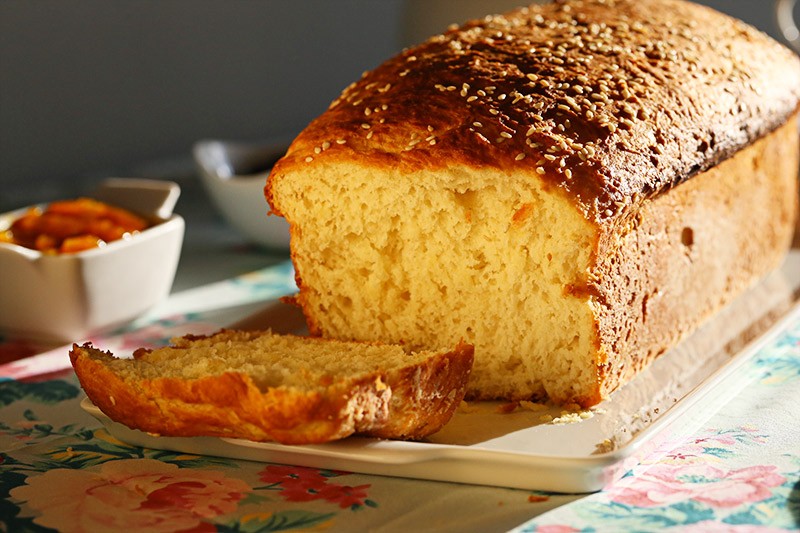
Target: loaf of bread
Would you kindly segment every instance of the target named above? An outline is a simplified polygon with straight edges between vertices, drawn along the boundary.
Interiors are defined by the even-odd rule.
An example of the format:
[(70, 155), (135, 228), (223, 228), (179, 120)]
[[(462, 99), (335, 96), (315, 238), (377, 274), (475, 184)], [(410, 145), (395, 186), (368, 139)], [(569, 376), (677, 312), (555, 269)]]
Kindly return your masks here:
[(396, 342), (422, 348), (464, 339), (475, 346), (475, 362), (468, 389), (470, 399), (532, 399), (595, 405), (750, 285), (781, 263), (792, 237), (797, 208), (798, 139), (797, 114), (800, 95), (800, 61), (791, 51), (745, 24), (707, 8), (680, 0), (573, 0), (529, 7), (467, 23), (399, 54), (353, 83), (296, 138), (267, 181), (265, 194), (274, 211), (288, 220), (299, 292), (296, 296), (313, 334), (332, 338)]
[(448, 421), (463, 398), (473, 358), (472, 346), (460, 343), (451, 351), (409, 352), (398, 346), (332, 341), (263, 332), (223, 331), (208, 337), (189, 336), (173, 340), (173, 346), (135, 352), (133, 359), (116, 358), (87, 344), (73, 347), (69, 355), (81, 384), (89, 399), (113, 420), (136, 429), (163, 436), (214, 436), (295, 444), (321, 443), (357, 434), (396, 439), (420, 439), (438, 430)]

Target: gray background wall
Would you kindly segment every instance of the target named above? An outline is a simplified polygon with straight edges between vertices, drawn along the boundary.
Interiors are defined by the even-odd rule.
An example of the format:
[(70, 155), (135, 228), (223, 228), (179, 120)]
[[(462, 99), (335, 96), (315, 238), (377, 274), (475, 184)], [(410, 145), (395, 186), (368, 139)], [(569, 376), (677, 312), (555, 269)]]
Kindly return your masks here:
[[(204, 138), (255, 139), (292, 136), (324, 108), (348, 83), (400, 49), (406, 43), (444, 29), (449, 22), (507, 8), (525, 0), (448, 0), (460, 14), (448, 20), (448, 6), (424, 17), (419, 12), (433, 8), (430, 0), (170, 0), (126, 1), (88, 0), (5, 0), (0, 3), (0, 209), (5, 210), (39, 200), (80, 192), (97, 177), (146, 168), (149, 161), (185, 160), (194, 141)], [(769, 0), (705, 0), (707, 4), (745, 20), (776, 36)]]

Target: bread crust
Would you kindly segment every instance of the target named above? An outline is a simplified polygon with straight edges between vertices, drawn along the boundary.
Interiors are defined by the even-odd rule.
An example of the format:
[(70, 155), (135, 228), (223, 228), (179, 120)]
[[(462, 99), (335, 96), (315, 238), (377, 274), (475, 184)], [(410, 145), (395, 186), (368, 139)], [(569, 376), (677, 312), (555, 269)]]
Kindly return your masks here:
[[(229, 372), (192, 379), (165, 377), (138, 379), (124, 376), (109, 365), (117, 358), (86, 343), (81, 346), (74, 344), (69, 357), (88, 398), (111, 419), (136, 429), (162, 436), (212, 436), (294, 444), (322, 443), (356, 434), (395, 439), (421, 439), (441, 428), (451, 417), (463, 397), (472, 363), (473, 351), (472, 346), (461, 343), (451, 351), (435, 354), (420, 364), (407, 366), (397, 371), (335, 376), (324, 386), (312, 383), (307, 387), (276, 386), (261, 389), (247, 373)], [(130, 365), (147, 358), (147, 352), (140, 352)], [(187, 337), (177, 343), (189, 347), (194, 337)], [(307, 339), (312, 343), (321, 339)]]
[[(780, 266), (791, 243), (798, 210), (798, 187), (797, 170), (800, 166), (800, 145), (797, 141), (798, 115), (779, 129), (682, 185), (644, 203), (634, 216), (619, 219), (615, 227), (605, 227), (598, 240), (594, 266), (587, 287), (595, 314), (598, 351), (598, 400), (607, 396), (765, 275)], [(578, 400), (583, 405), (595, 402)]]
[(702, 6), (682, 0), (576, 0), (537, 5), (467, 23), (407, 50), (370, 71), (346, 89), (326, 111), (301, 132), (272, 172), (264, 192), (274, 211), (291, 221), (292, 212), (284, 212), (274, 184), (287, 174), (314, 165), (354, 160), (377, 169), (389, 167), (425, 176), (422, 170), (456, 165), (527, 173), (569, 196), (590, 221), (606, 221), (704, 171), (785, 123), (797, 109), (800, 96), (800, 60), (793, 52), (746, 24)]

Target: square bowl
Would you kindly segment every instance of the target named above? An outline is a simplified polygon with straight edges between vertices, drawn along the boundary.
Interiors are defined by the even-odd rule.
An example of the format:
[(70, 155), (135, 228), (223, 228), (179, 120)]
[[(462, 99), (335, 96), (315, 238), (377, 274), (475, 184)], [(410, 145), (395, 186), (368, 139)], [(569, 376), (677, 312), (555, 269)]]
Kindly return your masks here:
[[(136, 318), (167, 297), (171, 289), (181, 252), (185, 225), (182, 217), (171, 212), (180, 192), (177, 184), (165, 181), (115, 178), (106, 181), (91, 197), (131, 211), (148, 219), (153, 225), (129, 238), (109, 242), (105, 246), (68, 254), (50, 255), (14, 244), (0, 242), (0, 269), (5, 281), (0, 286), (0, 331), (11, 337), (25, 338), (43, 342), (70, 342), (84, 340), (87, 336), (111, 330)], [(12, 222), (27, 211), (28, 207), (0, 214), (0, 231), (7, 229)]]

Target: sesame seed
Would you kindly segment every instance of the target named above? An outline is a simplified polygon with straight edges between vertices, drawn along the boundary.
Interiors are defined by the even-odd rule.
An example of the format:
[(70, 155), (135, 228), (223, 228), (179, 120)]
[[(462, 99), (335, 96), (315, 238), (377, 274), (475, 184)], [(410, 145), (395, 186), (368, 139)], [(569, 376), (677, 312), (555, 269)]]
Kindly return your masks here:
[(362, 123), (361, 126), (361, 128), (366, 129), (370, 129), (371, 126), (367, 123)]
[(525, 159), (526, 155), (525, 153), (520, 153), (516, 155), (515, 160), (518, 161)]
[(313, 157), (309, 156), (305, 158), (305, 162), (309, 162), (313, 161)]
[(509, 138), (508, 139), (512, 138), (512, 136), (510, 133), (503, 131), (505, 132), (501, 132), (500, 135), (505, 138)]

